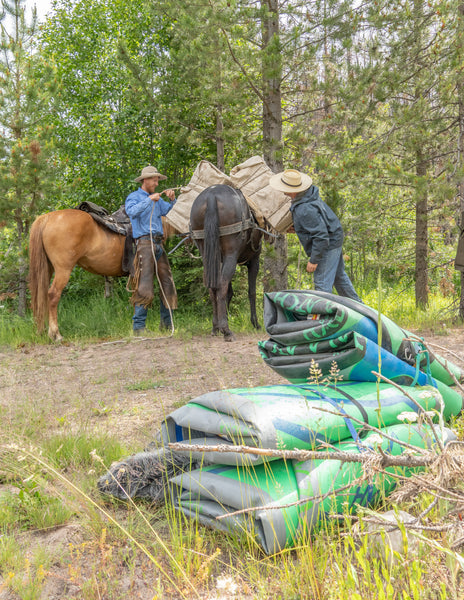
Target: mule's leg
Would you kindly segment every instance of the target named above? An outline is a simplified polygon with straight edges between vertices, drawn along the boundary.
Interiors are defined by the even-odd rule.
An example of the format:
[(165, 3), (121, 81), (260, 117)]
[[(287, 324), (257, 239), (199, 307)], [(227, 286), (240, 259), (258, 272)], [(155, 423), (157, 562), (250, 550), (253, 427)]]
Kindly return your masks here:
[(213, 314), (213, 325), (211, 333), (212, 336), (217, 336), (220, 330), (218, 323), (217, 299), (217, 290), (209, 289), (209, 293), (212, 306)]
[(54, 341), (61, 341), (63, 338), (59, 332), (58, 323), (58, 314), (57, 316), (58, 304), (63, 290), (69, 280), (72, 269), (59, 269), (55, 271), (55, 276), (52, 284), (48, 291), (49, 305), (49, 326), (48, 333), (50, 338)]
[(227, 309), (228, 310), (232, 299), (234, 294), (233, 289), (232, 282), (229, 282), (227, 293), (226, 301)]
[(235, 253), (225, 257), (223, 263), (221, 277), (222, 281), (217, 293), (217, 301), (218, 323), (220, 329), (224, 336), (224, 341), (234, 341), (234, 336), (230, 328), (229, 330), (227, 308), (228, 310), (227, 299), (230, 285), (237, 266), (237, 254)]
[(259, 252), (247, 263), (248, 273), (248, 295), (250, 307), (250, 316), (252, 325), (256, 329), (260, 329), (259, 323), (257, 318), (256, 309), (256, 285), (257, 277), (259, 269)]

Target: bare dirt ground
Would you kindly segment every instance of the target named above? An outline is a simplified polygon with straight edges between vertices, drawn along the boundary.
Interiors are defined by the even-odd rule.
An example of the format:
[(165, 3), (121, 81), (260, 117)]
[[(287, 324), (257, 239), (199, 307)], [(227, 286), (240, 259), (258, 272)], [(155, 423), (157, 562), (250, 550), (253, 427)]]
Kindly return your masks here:
[[(18, 431), (18, 415), (25, 417), (24, 427), (30, 426), (32, 419), (39, 419), (40, 413), (54, 416), (54, 422), (47, 422), (44, 434), (51, 435), (54, 431), (84, 429), (89, 433), (114, 435), (132, 447), (145, 447), (152, 439), (163, 417), (179, 406), (201, 394), (219, 389), (287, 383), (266, 365), (258, 353), (257, 341), (267, 338), (266, 333), (236, 335), (236, 342), (226, 343), (221, 337), (199, 336), (189, 338), (165, 337), (144, 340), (132, 339), (110, 342), (79, 345), (66, 343), (60, 345), (28, 346), (16, 349), (0, 349), (0, 405), (4, 426), (11, 420), (11, 430)], [(420, 334), (435, 352), (454, 362), (464, 359), (464, 329), (457, 329), (440, 336)]]
[[(234, 343), (225, 343), (221, 337), (197, 336), (189, 338), (177, 336), (145, 340), (131, 339), (105, 343), (24, 346), (16, 349), (0, 348), (0, 414), (2, 421), (2, 438), (7, 440), (10, 432), (32, 434), (37, 439), (62, 433), (84, 433), (89, 436), (113, 435), (134, 452), (144, 449), (153, 439), (164, 416), (195, 397), (211, 390), (285, 383), (283, 379), (265, 365), (258, 352), (257, 341), (267, 337), (265, 332), (239, 335)], [(25, 545), (61, 546), (65, 548), (86, 538), (76, 522), (50, 532), (37, 532), (24, 536)], [(464, 329), (457, 329), (440, 336), (424, 334), (425, 342), (433, 344), (435, 352), (462, 366), (458, 358), (464, 359)], [(57, 565), (52, 577), (48, 578), (41, 597), (49, 600), (84, 597), (79, 586), (74, 589), (66, 568)], [(138, 575), (133, 573), (128, 598), (154, 598), (149, 584), (137, 585)], [(0, 599), (13, 599), (19, 597), (3, 586), (0, 578)]]
[[(130, 339), (117, 342), (98, 343), (79, 346), (72, 344), (29, 346), (17, 349), (0, 349), (0, 404), (5, 422), (18, 418), (18, 411), (30, 416), (42, 407), (45, 414), (54, 414), (55, 422), (47, 423), (47, 436), (54, 430), (85, 428), (88, 433), (116, 435), (123, 442), (141, 449), (151, 441), (163, 417), (196, 396), (213, 390), (237, 387), (251, 387), (276, 383), (285, 381), (265, 365), (258, 352), (257, 341), (266, 338), (265, 334), (236, 335), (236, 342), (227, 343), (220, 337), (169, 338), (165, 337), (144, 340)], [(12, 429), (17, 431), (17, 423), (12, 423)]]

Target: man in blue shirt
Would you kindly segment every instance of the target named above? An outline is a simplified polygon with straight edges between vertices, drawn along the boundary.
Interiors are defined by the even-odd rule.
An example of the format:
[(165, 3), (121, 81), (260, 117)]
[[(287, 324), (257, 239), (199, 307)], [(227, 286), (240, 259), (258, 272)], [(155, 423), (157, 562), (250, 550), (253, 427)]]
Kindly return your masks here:
[[(137, 190), (129, 194), (125, 202), (125, 210), (130, 219), (132, 227), (132, 234), (136, 242), (137, 250), (135, 261), (135, 275), (133, 280), (136, 287), (130, 301), (134, 305), (133, 332), (135, 336), (145, 336), (150, 333), (146, 328), (147, 309), (151, 304), (154, 297), (153, 282), (155, 272), (160, 285), (160, 325), (162, 329), (172, 329), (172, 310), (177, 308), (177, 295), (168, 260), (162, 244), (163, 240), (163, 227), (161, 217), (166, 215), (172, 208), (176, 200), (174, 190), (169, 189), (159, 193), (154, 192), (160, 180), (165, 180), (166, 176), (159, 173), (154, 166), (146, 166), (135, 180), (141, 184)], [(160, 197), (163, 193), (171, 202), (165, 201)]]
[(306, 272), (314, 274), (314, 289), (331, 293), (334, 286), (340, 296), (344, 296), (361, 302), (345, 269), (342, 248), (344, 236), (342, 226), (338, 218), (326, 203), (320, 198), (318, 186), (312, 185), (312, 178), (292, 168), (271, 177), (268, 184), (273, 188), (284, 193), (292, 199), (290, 209), (292, 216), (294, 229), (309, 259), (306, 268)]

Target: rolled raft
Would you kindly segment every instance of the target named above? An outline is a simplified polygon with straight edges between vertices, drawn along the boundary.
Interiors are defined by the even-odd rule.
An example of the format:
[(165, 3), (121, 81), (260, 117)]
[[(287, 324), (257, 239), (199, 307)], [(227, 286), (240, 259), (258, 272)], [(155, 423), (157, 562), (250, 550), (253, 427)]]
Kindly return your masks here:
[[(280, 460), (252, 466), (211, 465), (187, 472), (170, 480), (178, 490), (173, 499), (174, 507), (203, 524), (221, 530), (236, 534), (244, 532), (252, 536), (267, 554), (272, 554), (303, 540), (325, 521), (330, 512), (355, 512), (358, 507), (369, 506), (394, 489), (397, 480), (392, 476), (378, 475), (370, 483), (357, 481), (362, 474), (362, 464), (322, 459), (301, 462)], [(385, 454), (398, 455), (404, 451), (401, 440), (419, 448), (430, 448), (436, 440), (428, 426), (414, 426), (402, 424), (388, 427), (381, 431), (398, 441), (389, 440), (385, 438), (381, 442), (377, 433), (368, 433), (362, 444), (351, 441), (334, 445), (333, 451), (338, 450), (359, 453), (367, 449), (372, 439), (372, 446), (381, 447)], [(389, 472), (409, 476), (421, 468), (388, 467)], [(442, 441), (446, 443), (456, 438), (451, 430), (444, 428)], [(250, 512), (232, 515), (236, 510), (255, 509)], [(349, 489), (337, 490), (348, 485)], [(287, 506), (298, 501), (304, 502)]]
[(328, 376), (335, 360), (338, 376), (346, 381), (375, 381), (376, 377), (371, 373), (380, 369), (383, 376), (401, 385), (416, 383), (420, 385), (431, 384), (439, 388), (442, 393), (446, 390), (442, 384), (449, 386), (455, 383), (448, 370), (461, 382), (464, 374), (457, 366), (439, 356), (424, 351), (424, 346), (413, 334), (401, 328), (388, 318), (369, 307), (353, 300), (328, 293), (312, 291), (286, 291), (264, 294), (264, 325), (271, 339), (258, 343), (260, 352), (266, 364), (292, 383), (307, 382), (310, 373), (311, 361), (315, 361), (324, 376)]
[[(202, 395), (167, 416), (161, 427), (162, 443), (181, 442), (187, 446), (201, 444), (205, 445), (232, 444), (274, 449), (313, 449), (321, 442), (337, 443), (347, 438), (356, 440), (366, 434), (365, 424), (380, 428), (400, 422), (398, 418), (403, 412), (420, 413), (424, 410), (441, 414), (446, 421), (461, 411), (463, 401), (459, 394), (449, 388), (444, 396), (431, 386), (409, 388), (404, 393), (393, 385), (385, 383), (369, 383), (339, 382), (335, 385), (283, 385), (221, 390)], [(193, 461), (200, 460), (207, 464), (218, 462), (225, 464), (257, 464), (263, 461), (262, 457), (235, 453), (199, 452), (192, 449), (190, 453)]]

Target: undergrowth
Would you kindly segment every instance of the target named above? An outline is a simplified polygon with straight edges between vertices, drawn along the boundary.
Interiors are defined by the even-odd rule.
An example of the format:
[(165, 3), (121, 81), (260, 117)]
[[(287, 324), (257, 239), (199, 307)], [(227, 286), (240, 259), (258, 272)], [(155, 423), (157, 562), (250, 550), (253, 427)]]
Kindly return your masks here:
[[(368, 536), (355, 543), (349, 522), (338, 524), (330, 519), (309, 537), (302, 536), (298, 546), (266, 557), (247, 533), (230, 537), (206, 528), (173, 509), (169, 501), (159, 507), (146, 502), (103, 501), (94, 488), (74, 485), (76, 480), (95, 477), (111, 459), (113, 450), (105, 454), (109, 440), (99, 446), (102, 458), (94, 451), (86, 457), (90, 440), (62, 436), (49, 440), (46, 450), (19, 444), (1, 446), (0, 461), (4, 489), (0, 494), (0, 562), (1, 588), (8, 588), (20, 598), (40, 599), (54, 567), (61, 566), (78, 592), (73, 598), (127, 598), (127, 587), (143, 584), (156, 599), (201, 598), (250, 598), (264, 600), (316, 600), (441, 599), (462, 597), (459, 577), (454, 566), (436, 551), (431, 557), (428, 545), (421, 544), (418, 553), (406, 553), (400, 560), (388, 561), (371, 555)], [(25, 550), (20, 534), (78, 523), (83, 533), (81, 541), (71, 543), (60, 551), (34, 545)], [(426, 495), (416, 499), (415, 507), (404, 507), (418, 512), (431, 501)], [(98, 459), (89, 471), (91, 456)], [(62, 444), (63, 454), (58, 461), (56, 457)], [(75, 448), (70, 454), (65, 448)], [(435, 510), (446, 510), (438, 505)]]
[[(58, 315), (60, 331), (66, 341), (81, 342), (120, 339), (130, 337), (132, 330), (132, 307), (129, 302), (129, 295), (120, 281), (115, 287), (112, 298), (105, 298), (102, 285), (89, 291), (84, 297), (78, 293), (64, 293), (59, 305)], [(431, 292), (428, 308), (420, 309), (416, 307), (412, 291), (398, 288), (384, 287), (381, 292), (381, 312), (406, 330), (420, 330), (445, 335), (453, 328), (462, 325), (457, 317), (458, 298)], [(30, 343), (49, 343), (46, 331), (39, 335), (35, 329), (32, 314), (28, 313), (23, 319), (14, 314), (14, 302), (5, 300), (0, 307), (0, 345), (18, 346)], [(201, 296), (194, 305), (180, 303), (179, 308), (173, 312), (175, 335), (188, 337), (207, 334), (211, 331), (212, 323), (211, 306), (208, 299)], [(245, 288), (239, 285), (229, 310), (229, 326), (233, 332), (244, 333), (253, 331), (250, 321), (250, 312)], [(147, 327), (155, 332), (159, 332), (159, 301), (156, 296), (154, 302), (148, 313)], [(364, 303), (378, 311), (378, 289), (359, 292)], [(257, 309), (258, 319), (262, 327), (263, 292), (258, 288), (257, 295)]]

